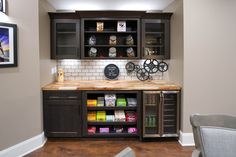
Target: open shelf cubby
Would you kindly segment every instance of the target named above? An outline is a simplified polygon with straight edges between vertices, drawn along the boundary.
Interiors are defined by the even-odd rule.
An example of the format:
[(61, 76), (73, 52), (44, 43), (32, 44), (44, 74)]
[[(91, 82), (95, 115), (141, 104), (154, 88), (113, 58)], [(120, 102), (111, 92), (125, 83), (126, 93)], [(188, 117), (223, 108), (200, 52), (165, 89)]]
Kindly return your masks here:
[(139, 110), (140, 104), (140, 91), (84, 91), (83, 94), (83, 123), (83, 136), (88, 137), (138, 137), (140, 134), (140, 108)]

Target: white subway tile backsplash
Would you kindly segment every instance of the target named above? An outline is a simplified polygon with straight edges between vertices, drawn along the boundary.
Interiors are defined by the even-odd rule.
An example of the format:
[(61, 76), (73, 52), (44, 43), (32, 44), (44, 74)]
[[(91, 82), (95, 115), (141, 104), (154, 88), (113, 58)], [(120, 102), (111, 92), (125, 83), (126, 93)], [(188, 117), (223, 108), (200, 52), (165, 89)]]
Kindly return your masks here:
[[(106, 65), (111, 64), (115, 64), (119, 67), (120, 71), (120, 74), (118, 78), (120, 80), (138, 80), (135, 72), (129, 73), (126, 72), (125, 65), (130, 61), (141, 66), (143, 65), (144, 60), (58, 60), (57, 63), (57, 68), (61, 68), (64, 69), (65, 75), (65, 80), (104, 80), (106, 79), (103, 72)], [(168, 72), (164, 73), (164, 76), (162, 73), (158, 72), (159, 73), (151, 74), (153, 80), (169, 79), (168, 78)]]
[(103, 71), (103, 69), (96, 69), (96, 72), (100, 73), (98, 72), (102, 73)]
[(96, 71), (92, 66), (91, 69), (87, 70), (91, 73), (97, 72)]
[(99, 76), (99, 73), (95, 72), (97, 73), (93, 72), (95, 73), (91, 73), (91, 75), (95, 76)]

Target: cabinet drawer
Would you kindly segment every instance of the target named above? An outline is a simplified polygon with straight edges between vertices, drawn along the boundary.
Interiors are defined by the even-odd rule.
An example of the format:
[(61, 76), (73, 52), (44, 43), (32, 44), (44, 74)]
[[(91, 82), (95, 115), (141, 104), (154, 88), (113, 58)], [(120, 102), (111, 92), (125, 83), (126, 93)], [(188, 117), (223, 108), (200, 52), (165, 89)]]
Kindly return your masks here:
[(81, 92), (76, 90), (59, 90), (57, 91), (43, 91), (43, 96), (44, 100), (81, 100)]
[(79, 100), (44, 100), (44, 105), (45, 107), (54, 106), (76, 106), (81, 105), (81, 101)]

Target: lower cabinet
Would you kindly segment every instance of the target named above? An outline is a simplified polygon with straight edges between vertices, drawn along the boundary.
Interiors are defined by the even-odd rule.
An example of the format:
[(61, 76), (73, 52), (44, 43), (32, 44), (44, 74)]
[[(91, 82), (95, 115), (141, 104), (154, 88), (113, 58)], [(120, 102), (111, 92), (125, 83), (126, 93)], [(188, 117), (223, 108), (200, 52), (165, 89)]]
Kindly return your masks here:
[(46, 136), (49, 137), (80, 137), (81, 135), (81, 100), (81, 96), (79, 91), (43, 91), (43, 100), (44, 122), (44, 131)]
[(49, 90), (47, 91), (43, 91), (43, 103), (44, 125), (44, 132), (47, 137), (140, 137), (140, 139), (147, 139), (163, 137), (179, 137), (179, 125), (180, 91), (93, 91), (61, 90)]
[(179, 91), (143, 91), (143, 117), (142, 138), (146, 138), (167, 137), (178, 137), (179, 125), (179, 109), (180, 95)]

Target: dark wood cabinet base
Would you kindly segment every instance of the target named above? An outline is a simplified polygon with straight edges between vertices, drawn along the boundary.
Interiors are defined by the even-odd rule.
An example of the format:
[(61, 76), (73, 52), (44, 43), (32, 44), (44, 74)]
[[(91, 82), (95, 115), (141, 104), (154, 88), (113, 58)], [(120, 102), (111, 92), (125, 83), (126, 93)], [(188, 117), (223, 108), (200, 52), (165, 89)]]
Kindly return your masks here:
[[(180, 95), (179, 91), (92, 91), (64, 90), (66, 91), (58, 90), (44, 90), (43, 95), (44, 129), (46, 137), (75, 137), (98, 138), (138, 138), (145, 141), (148, 140), (166, 138), (174, 138), (178, 137), (179, 125), (179, 109)], [(116, 98), (123, 98), (126, 102), (126, 106), (117, 106), (117, 100), (115, 106), (106, 106), (105, 99), (103, 106), (89, 106), (87, 102), (89, 100), (98, 100), (99, 97), (104, 97), (108, 94), (116, 95)], [(97, 119), (98, 112), (102, 111), (106, 115), (113, 115), (115, 118), (115, 112), (120, 111), (125, 114), (132, 113), (136, 114), (136, 121), (128, 121), (126, 116), (124, 121), (120, 121), (112, 120), (114, 121), (103, 120), (101, 121)], [(128, 98), (132, 98), (138, 101), (135, 106), (128, 106)], [(95, 114), (96, 118), (92, 121), (88, 119), (89, 112)], [(88, 131), (91, 127), (95, 128), (95, 132), (91, 133)], [(135, 129), (137, 130), (133, 132), (129, 130)], [(119, 128), (121, 131), (116, 132)]]
[(43, 91), (43, 101), (44, 123), (44, 127), (45, 135), (48, 137), (81, 137), (81, 95), (79, 91)]

